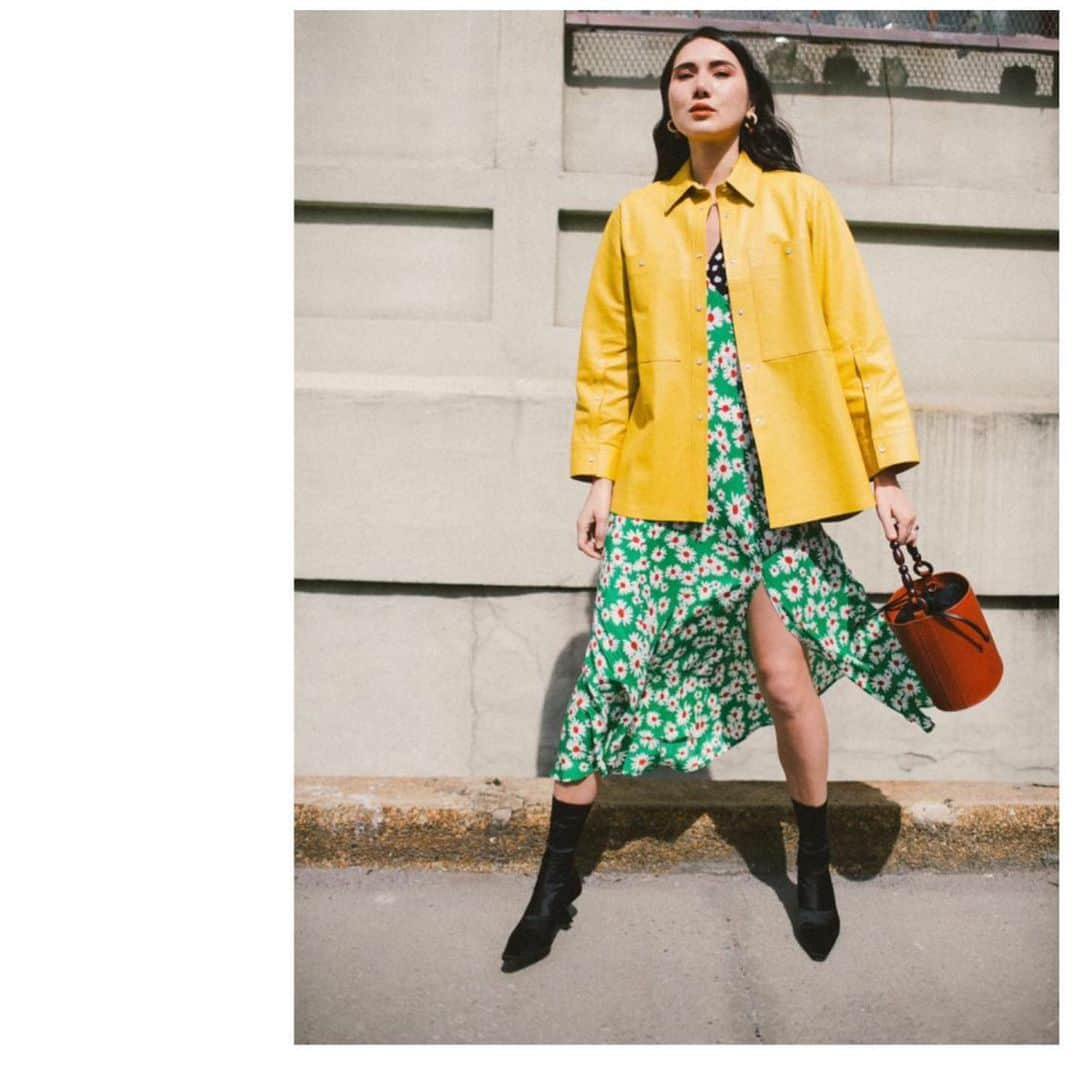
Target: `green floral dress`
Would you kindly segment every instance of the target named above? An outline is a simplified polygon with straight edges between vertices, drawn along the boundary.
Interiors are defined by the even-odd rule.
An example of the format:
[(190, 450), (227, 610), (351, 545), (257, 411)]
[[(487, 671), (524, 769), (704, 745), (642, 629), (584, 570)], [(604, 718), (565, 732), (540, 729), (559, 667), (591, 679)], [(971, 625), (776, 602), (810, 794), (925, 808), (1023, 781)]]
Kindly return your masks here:
[(758, 682), (750, 648), (748, 611), (751, 595), (761, 580), (784, 625), (806, 646), (811, 676), (819, 695), (843, 675), (929, 734), (936, 725), (922, 710), (933, 703), (896, 638), (845, 563), (839, 547), (818, 521), (770, 530), (760, 469), (739, 371), (722, 250), (719, 244), (708, 265), (708, 497), (705, 523), (650, 521), (611, 513), (598, 578), (591, 638), (564, 717), (552, 778), (571, 783), (592, 773), (638, 775), (662, 766), (685, 772), (695, 771), (772, 720)]

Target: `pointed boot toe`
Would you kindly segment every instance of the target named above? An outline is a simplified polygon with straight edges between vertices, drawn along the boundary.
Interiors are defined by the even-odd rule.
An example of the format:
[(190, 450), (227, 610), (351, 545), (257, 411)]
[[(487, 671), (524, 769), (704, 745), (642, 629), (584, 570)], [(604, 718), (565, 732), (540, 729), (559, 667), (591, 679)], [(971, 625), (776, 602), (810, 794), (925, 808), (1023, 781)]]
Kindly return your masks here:
[(511, 933), (502, 954), (503, 971), (514, 971), (534, 963), (548, 955), (553, 941), (559, 930), (569, 928), (576, 910), (572, 902), (582, 893), (582, 883), (575, 868), (565, 880), (553, 880), (542, 871), (523, 915)]
[(800, 908), (796, 923), (796, 936), (801, 946), (814, 961), (822, 961), (828, 956), (839, 935), (840, 921), (837, 911), (812, 911)]
[(564, 908), (549, 915), (524, 915), (511, 933), (502, 955), (502, 971), (507, 972), (517, 971), (542, 959), (548, 955), (555, 937), (560, 929), (568, 929), (576, 912), (574, 904), (567, 904)]
[(797, 884), (798, 910), (795, 922), (796, 937), (806, 953), (815, 961), (822, 961), (828, 956), (839, 935), (840, 923), (829, 867), (829, 849), (827, 843), (816, 847), (800, 847), (797, 858), (798, 879)]

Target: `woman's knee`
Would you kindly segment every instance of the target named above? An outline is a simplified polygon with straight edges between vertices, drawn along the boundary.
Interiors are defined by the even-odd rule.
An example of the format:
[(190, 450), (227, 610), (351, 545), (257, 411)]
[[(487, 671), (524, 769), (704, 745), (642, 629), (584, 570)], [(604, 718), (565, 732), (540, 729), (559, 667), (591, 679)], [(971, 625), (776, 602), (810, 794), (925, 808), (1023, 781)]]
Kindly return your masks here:
[(578, 781), (566, 782), (554, 781), (554, 794), (560, 801), (583, 804), (592, 802), (596, 797), (598, 791), (599, 779), (595, 771)]
[(799, 712), (805, 703), (807, 696), (813, 690), (803, 650), (794, 639), (790, 647), (763, 657), (757, 664), (757, 674), (759, 685), (773, 713), (793, 715)]

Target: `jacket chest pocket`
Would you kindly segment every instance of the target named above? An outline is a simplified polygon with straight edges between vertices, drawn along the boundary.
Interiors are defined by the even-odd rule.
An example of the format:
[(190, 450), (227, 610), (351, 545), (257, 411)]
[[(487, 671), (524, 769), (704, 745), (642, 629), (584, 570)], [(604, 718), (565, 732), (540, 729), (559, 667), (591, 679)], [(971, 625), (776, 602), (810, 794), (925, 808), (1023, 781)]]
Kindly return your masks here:
[(751, 284), (763, 362), (770, 362), (820, 350), (828, 345), (828, 337), (810, 261), (808, 245), (803, 238), (771, 235), (750, 247), (749, 254)]
[(681, 334), (685, 332), (680, 320), (686, 301), (688, 283), (675, 267), (671, 267), (668, 260), (659, 260), (646, 253), (627, 256), (626, 263), (629, 305), (632, 317), (636, 342), (636, 358), (639, 365), (658, 363), (677, 363), (681, 356)]

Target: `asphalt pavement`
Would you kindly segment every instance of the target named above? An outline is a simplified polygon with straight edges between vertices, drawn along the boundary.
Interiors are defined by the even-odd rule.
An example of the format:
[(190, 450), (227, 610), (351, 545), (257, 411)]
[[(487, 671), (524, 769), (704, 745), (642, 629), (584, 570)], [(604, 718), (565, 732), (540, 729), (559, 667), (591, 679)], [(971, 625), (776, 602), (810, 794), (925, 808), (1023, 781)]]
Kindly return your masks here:
[(517, 973), (502, 973), (499, 953), (530, 896), (532, 874), (389, 869), (296, 869), (295, 1042), (302, 1044), (1053, 1044), (1058, 1042), (1058, 869), (966, 873), (915, 871), (852, 880), (832, 872), (842, 932), (827, 960), (816, 963), (802, 951), (793, 934), (794, 877), (701, 865), (660, 873), (595, 872), (586, 877), (572, 927), (558, 934), (549, 957)]

